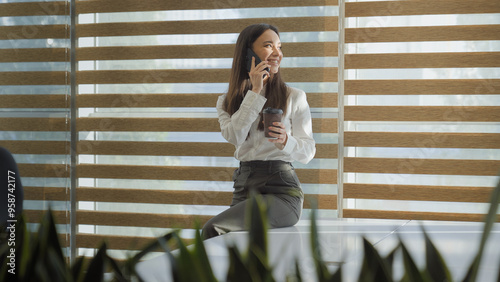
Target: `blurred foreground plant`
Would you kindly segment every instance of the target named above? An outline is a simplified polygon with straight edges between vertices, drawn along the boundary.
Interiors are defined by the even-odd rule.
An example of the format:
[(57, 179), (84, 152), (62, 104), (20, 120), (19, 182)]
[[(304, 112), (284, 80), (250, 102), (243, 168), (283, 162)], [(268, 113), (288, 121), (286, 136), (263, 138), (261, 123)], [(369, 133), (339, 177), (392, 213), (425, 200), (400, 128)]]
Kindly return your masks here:
[[(176, 230), (152, 241), (141, 251), (121, 263), (108, 256), (106, 242), (101, 245), (96, 255), (90, 259), (79, 256), (71, 266), (63, 254), (52, 213), (50, 210), (44, 215), (37, 233), (29, 233), (22, 215), (16, 223), (15, 247), (9, 244), (9, 234), (2, 228), (0, 248), (0, 281), (102, 281), (106, 280), (119, 281), (144, 281), (136, 271), (136, 265), (148, 254), (162, 249), (168, 257), (173, 281), (182, 281), (211, 282), (216, 281), (205, 247), (199, 232), (196, 232), (194, 244), (188, 248)], [(432, 242), (427, 233), (423, 230), (426, 249), (426, 265), (420, 270), (400, 238), (398, 246), (386, 256), (382, 256), (369, 241), (363, 237), (364, 255), (358, 281), (393, 281), (393, 264), (396, 251), (401, 251), (404, 268), (404, 275), (400, 281), (452, 281), (451, 274), (442, 256)], [(249, 243), (244, 253), (235, 246), (228, 246), (229, 264), (226, 281), (274, 281), (272, 266), (269, 261), (267, 241), (267, 219), (264, 204), (258, 196), (252, 197), (250, 208)], [(485, 219), (485, 223), (479, 248), (462, 282), (476, 281), (485, 245), (494, 223), (498, 218), (497, 212), (500, 200), (500, 182), (492, 193), (489, 211)], [(318, 282), (342, 281), (342, 263), (332, 274), (322, 258), (316, 222), (316, 210), (311, 213), (310, 244)], [(287, 276), (290, 281), (302, 281), (299, 264), (296, 260), (295, 266), (296, 272)], [(15, 274), (11, 273), (9, 263), (14, 253)], [(174, 242), (178, 248), (171, 252), (170, 247)]]

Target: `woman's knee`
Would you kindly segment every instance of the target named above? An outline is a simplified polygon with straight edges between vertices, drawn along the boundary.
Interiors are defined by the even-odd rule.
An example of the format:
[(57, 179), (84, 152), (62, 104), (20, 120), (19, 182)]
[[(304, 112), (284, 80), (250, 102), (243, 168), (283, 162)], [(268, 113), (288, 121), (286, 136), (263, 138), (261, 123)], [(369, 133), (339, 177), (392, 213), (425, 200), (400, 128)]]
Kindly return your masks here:
[(203, 240), (205, 240), (219, 235), (215, 228), (214, 224), (213, 224), (212, 220), (209, 220), (202, 228), (201, 232), (201, 236)]

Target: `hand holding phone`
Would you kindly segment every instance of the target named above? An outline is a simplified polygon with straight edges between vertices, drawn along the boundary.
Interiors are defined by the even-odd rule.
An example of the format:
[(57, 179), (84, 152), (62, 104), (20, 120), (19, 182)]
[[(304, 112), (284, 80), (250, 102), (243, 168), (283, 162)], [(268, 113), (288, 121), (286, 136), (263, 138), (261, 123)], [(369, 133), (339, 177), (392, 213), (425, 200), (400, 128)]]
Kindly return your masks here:
[[(247, 71), (250, 72), (252, 67), (252, 57), (255, 57), (255, 65), (253, 66), (256, 66), (262, 62), (258, 55), (250, 48), (247, 48), (247, 54), (246, 58), (247, 66)], [(271, 68), (267, 67), (263, 70), (265, 70), (269, 72)]]
[[(247, 63), (247, 68), (251, 83), (252, 83), (252, 91), (259, 94), (262, 90), (264, 83), (264, 78), (269, 75), (270, 68), (266, 64), (266, 68), (261, 68), (264, 66), (259, 56), (254, 53), (249, 47), (247, 50), (247, 55), (246, 59)], [(257, 66), (259, 66), (256, 71)], [(251, 71), (253, 67), (253, 72)], [(262, 74), (262, 76), (259, 75)]]
[[(262, 61), (256, 53), (250, 48), (248, 48), (247, 51), (247, 70), (249, 73), (252, 69), (252, 57), (256, 58), (255, 59), (255, 65), (253, 66), (256, 66), (262, 62)], [(269, 71), (272, 70), (267, 67), (263, 70)]]

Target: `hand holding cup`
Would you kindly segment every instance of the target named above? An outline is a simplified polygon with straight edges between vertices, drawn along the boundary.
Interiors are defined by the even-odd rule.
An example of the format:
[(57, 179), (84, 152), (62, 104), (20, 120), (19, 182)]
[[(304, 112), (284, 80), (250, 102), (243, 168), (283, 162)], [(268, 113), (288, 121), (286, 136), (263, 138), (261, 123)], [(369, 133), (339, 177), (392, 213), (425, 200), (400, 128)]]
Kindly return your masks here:
[(276, 143), (285, 144), (287, 139), (287, 135), (285, 127), (283, 123), (281, 122), (282, 120), (283, 111), (280, 109), (275, 109), (270, 107), (263, 110), (264, 133), (266, 138), (268, 138), (270, 142)]

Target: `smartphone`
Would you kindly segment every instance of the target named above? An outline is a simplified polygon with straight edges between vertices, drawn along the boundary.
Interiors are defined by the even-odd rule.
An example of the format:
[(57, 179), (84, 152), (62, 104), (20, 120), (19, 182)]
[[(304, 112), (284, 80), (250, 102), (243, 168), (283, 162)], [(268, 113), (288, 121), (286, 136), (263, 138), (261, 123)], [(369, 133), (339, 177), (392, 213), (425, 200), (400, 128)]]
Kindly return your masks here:
[[(246, 56), (247, 62), (247, 71), (250, 72), (251, 68), (252, 61), (252, 57), (255, 57), (255, 66), (262, 62), (258, 55), (256, 54), (255, 53), (251, 48), (247, 48), (247, 58)], [(270, 71), (270, 67), (269, 69), (268, 67), (264, 69), (268, 71)]]

